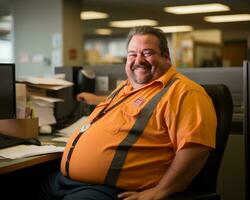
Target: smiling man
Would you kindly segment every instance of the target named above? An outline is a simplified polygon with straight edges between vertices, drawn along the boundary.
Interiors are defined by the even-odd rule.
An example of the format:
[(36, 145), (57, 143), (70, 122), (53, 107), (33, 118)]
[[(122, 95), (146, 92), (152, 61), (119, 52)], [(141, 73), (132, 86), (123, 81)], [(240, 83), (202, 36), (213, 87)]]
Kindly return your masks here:
[[(61, 171), (51, 176), (45, 183), (39, 195), (40, 199), (113, 200), (117, 199), (130, 200), (152, 200), (162, 199), (185, 189), (202, 168), (208, 156), (211, 149), (215, 147), (216, 117), (214, 108), (211, 100), (202, 87), (179, 73), (171, 66), (169, 52), (165, 35), (161, 30), (146, 26), (133, 28), (128, 35), (127, 58), (125, 69), (128, 78), (107, 98), (95, 98), (104, 101), (99, 103), (91, 114), (71, 136), (66, 146), (61, 163)], [(82, 99), (85, 99), (83, 94)]]
[[(163, 75), (167, 71), (170, 66), (170, 62), (169, 53), (167, 48), (164, 48), (161, 52), (160, 46), (160, 42), (158, 38), (154, 35), (149, 34), (145, 35), (136, 34), (133, 36), (134, 32), (133, 34), (132, 30), (129, 36), (128, 50), (126, 68), (126, 72), (129, 79), (134, 88), (138, 88), (158, 78)], [(167, 47), (167, 44), (163, 45)]]

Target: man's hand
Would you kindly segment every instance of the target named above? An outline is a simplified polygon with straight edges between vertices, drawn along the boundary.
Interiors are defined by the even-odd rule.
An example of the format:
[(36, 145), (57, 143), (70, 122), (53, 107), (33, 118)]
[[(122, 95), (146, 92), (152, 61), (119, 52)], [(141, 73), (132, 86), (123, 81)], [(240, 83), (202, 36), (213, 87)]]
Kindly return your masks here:
[(134, 191), (130, 191), (124, 192), (118, 195), (119, 198), (123, 200), (159, 200), (163, 199), (166, 195), (160, 190), (156, 187), (149, 189), (139, 192)]

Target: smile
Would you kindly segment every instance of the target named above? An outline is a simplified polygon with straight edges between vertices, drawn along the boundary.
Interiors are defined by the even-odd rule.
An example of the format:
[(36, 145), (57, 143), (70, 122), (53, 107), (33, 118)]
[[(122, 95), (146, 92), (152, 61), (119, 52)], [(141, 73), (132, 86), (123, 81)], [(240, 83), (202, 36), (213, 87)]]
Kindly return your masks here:
[(146, 70), (150, 70), (151, 68), (151, 66), (147, 65), (149, 66), (143, 65), (133, 65), (132, 68), (132, 70), (138, 70), (136, 69)]

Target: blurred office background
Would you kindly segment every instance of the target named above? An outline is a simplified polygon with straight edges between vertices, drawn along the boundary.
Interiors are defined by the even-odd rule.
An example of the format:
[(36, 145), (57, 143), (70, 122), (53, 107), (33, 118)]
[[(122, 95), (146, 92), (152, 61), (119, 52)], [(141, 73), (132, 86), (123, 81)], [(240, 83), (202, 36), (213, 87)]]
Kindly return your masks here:
[[(15, 62), (18, 76), (35, 74), (40, 75), (53, 73), (55, 66), (62, 66), (124, 63), (126, 55), (126, 36), (129, 29), (134, 24), (139, 25), (140, 21), (134, 22), (127, 24), (118, 24), (117, 21), (126, 20), (144, 20), (151, 25), (157, 27), (164, 27), (169, 43), (173, 65), (181, 68), (194, 67), (231, 66), (242, 66), (243, 59), (249, 59), (250, 45), (250, 5), (247, 0), (227, 1), (216, 1), (212, 0), (198, 1), (192, 0), (188, 1), (174, 0), (163, 1), (161, 0), (150, 1), (140, 0), (107, 0), (103, 1), (99, 0), (55, 0), (51, 1), (47, 0), (0, 0), (0, 62)], [(203, 3), (222, 3), (222, 11), (191, 14), (173, 14), (169, 7), (184, 5), (200, 4)], [(226, 22), (220, 23), (210, 22), (206, 17), (220, 15), (241, 15), (239, 21), (234, 17), (234, 22)]]
[[(108, 90), (114, 89), (115, 85), (114, 81), (125, 78), (123, 71), (126, 55), (126, 36), (131, 26), (148, 23), (152, 26), (159, 27), (163, 29), (168, 39), (172, 62), (174, 66), (181, 70), (201, 68), (222, 68), (241, 68), (244, 60), (250, 60), (250, 7), (249, 0), (227, 0), (223, 1), (217, 0), (152, 0), (42, 0), (0, 0), (0, 63), (12, 62), (16, 64), (16, 77), (29, 76), (39, 76), (50, 75), (61, 71), (62, 67), (82, 66), (87, 69), (93, 69), (97, 74), (102, 84), (108, 76), (110, 82)], [(225, 200), (244, 199), (245, 194), (244, 183), (244, 143), (242, 131), (242, 120), (236, 120), (232, 129), (219, 178), (218, 190)], [(173, 13), (172, 7), (184, 5), (203, 4), (210, 4), (212, 3), (220, 4), (218, 9), (222, 9), (221, 11), (201, 13), (181, 14)], [(242, 88), (242, 81), (237, 79), (241, 77), (241, 73), (235, 73), (235, 80), (232, 80), (232, 85), (236, 83), (238, 88)], [(120, 20), (140, 20), (138, 21), (131, 21), (119, 25)], [(232, 18), (221, 19), (222, 15)], [(209, 79), (209, 75), (199, 79)], [(73, 100), (69, 100), (67, 105), (71, 105)], [(177, 11), (182, 10), (178, 7)], [(194, 8), (190, 10), (194, 12)]]

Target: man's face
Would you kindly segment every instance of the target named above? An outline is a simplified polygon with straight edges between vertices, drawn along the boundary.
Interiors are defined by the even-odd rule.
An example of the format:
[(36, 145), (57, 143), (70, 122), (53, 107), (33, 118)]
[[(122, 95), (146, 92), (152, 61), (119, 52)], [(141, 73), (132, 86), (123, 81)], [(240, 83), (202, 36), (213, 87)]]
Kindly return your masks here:
[(166, 72), (170, 65), (169, 55), (162, 55), (159, 46), (159, 41), (157, 37), (153, 35), (149, 34), (145, 35), (138, 35), (133, 36), (129, 43), (128, 48), (127, 60), (125, 68), (128, 78), (131, 82), (132, 86), (136, 89), (160, 77)]

